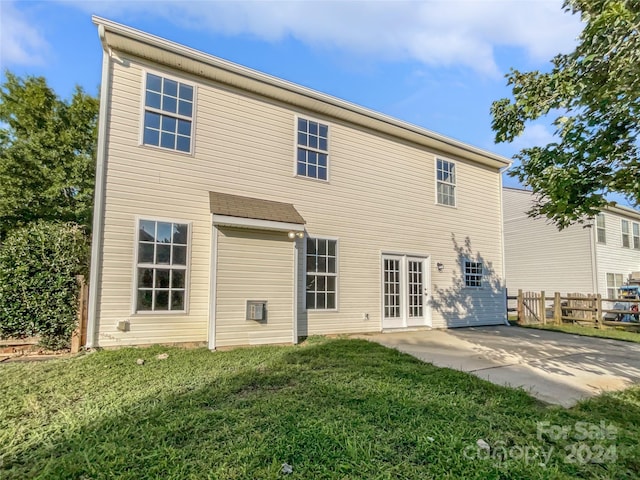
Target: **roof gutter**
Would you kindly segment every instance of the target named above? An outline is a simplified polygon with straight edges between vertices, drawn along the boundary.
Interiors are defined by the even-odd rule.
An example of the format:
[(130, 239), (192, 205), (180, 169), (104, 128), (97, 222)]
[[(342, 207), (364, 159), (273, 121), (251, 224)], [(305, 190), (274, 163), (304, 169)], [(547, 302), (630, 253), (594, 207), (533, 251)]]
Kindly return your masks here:
[[(455, 153), (465, 157), (471, 157), (474, 161), (499, 169), (510, 165), (511, 161), (504, 157), (453, 139), (434, 132), (337, 98), (255, 70), (230, 62), (202, 52), (94, 15), (92, 19), (95, 24), (104, 27), (106, 31), (144, 45), (148, 46), (213, 67), (222, 73), (217, 81), (237, 86), (232, 78), (240, 77), (255, 83), (256, 92), (274, 99), (273, 93), (268, 91), (273, 88), (290, 93), (299, 98), (301, 107), (313, 109), (309, 105), (309, 101), (331, 106), (350, 114), (348, 120), (370, 128), (374, 128), (387, 134), (402, 138), (440, 150)], [(127, 52), (139, 56), (144, 56), (132, 46)], [(375, 127), (365, 121), (365, 119), (373, 122)], [(161, 63), (161, 59), (153, 59)], [(123, 47), (113, 47), (119, 49)]]
[(636, 220), (640, 220), (640, 212), (631, 208), (626, 207), (619, 205), (611, 205), (613, 206), (608, 206), (603, 209), (619, 215), (629, 217)]
[(97, 346), (98, 317), (97, 312), (101, 262), (104, 218), (105, 192), (105, 171), (107, 144), (107, 124), (109, 97), (111, 88), (110, 81), (110, 69), (111, 65), (110, 50), (107, 44), (104, 25), (98, 25), (98, 31), (103, 50), (102, 77), (100, 92), (100, 98), (98, 128), (98, 139), (96, 165), (94, 199), (93, 223), (91, 253), (87, 332), (86, 348), (93, 348)]

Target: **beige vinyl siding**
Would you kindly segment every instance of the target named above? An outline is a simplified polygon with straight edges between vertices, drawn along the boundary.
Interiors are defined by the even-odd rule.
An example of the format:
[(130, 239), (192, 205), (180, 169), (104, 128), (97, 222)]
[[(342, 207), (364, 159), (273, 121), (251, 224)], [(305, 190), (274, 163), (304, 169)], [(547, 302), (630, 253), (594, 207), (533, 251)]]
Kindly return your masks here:
[[(432, 269), (433, 325), (437, 327), (503, 322), (504, 302), (501, 287), (502, 258), (499, 172), (459, 158), (443, 157), (457, 163), (456, 208), (435, 205), (435, 152), (311, 112), (300, 112), (287, 106), (174, 72), (169, 74), (196, 84), (192, 156), (139, 145), (143, 67), (137, 58), (113, 65), (113, 87), (107, 167), (104, 248), (104, 261), (99, 312), (100, 345), (168, 341), (205, 341), (207, 337), (211, 228), (207, 192), (216, 191), (292, 203), (305, 219), (308, 236), (339, 238), (339, 281), (337, 312), (303, 311), (304, 275), (299, 276), (300, 335), (381, 330), (381, 253), (395, 252), (430, 256)], [(178, 316), (131, 316), (134, 224), (136, 216), (170, 218), (191, 222), (193, 228), (188, 315)], [(294, 177), (296, 114), (329, 124), (329, 183)], [(461, 262), (453, 240), (492, 266), (493, 276), (482, 289), (465, 289), (460, 286)], [(132, 332), (122, 333), (115, 330), (116, 321), (130, 318)], [(445, 264), (445, 272), (437, 272), (436, 262)]]
[(591, 229), (576, 225), (560, 231), (552, 224), (543, 218), (534, 219), (527, 216), (526, 212), (532, 208), (532, 194), (528, 191), (505, 188), (503, 194), (506, 280), (509, 293), (514, 294), (519, 289), (526, 291), (544, 291), (549, 293), (557, 291), (562, 293), (593, 292), (593, 279)]
[[(136, 215), (151, 219), (170, 219), (191, 222), (194, 217), (185, 217), (183, 212), (171, 210), (170, 204), (150, 205), (142, 202), (129, 213), (126, 205), (115, 202), (107, 205), (107, 211), (113, 208), (122, 212), (105, 215), (105, 236), (103, 250), (103, 255), (110, 260), (104, 263), (103, 270), (99, 313), (100, 323), (98, 340), (100, 346), (173, 342), (200, 342), (206, 340), (208, 311), (209, 257), (209, 233), (206, 228), (206, 223), (196, 222), (191, 223), (191, 247), (188, 276), (188, 314), (158, 313), (132, 313), (134, 299), (135, 244), (137, 221)], [(119, 320), (130, 320), (130, 332), (121, 332), (115, 328)]]
[[(218, 255), (216, 265), (217, 298), (216, 305), (216, 346), (272, 343), (291, 343), (293, 339), (294, 248), (292, 243), (283, 232), (254, 231), (245, 229), (220, 228), (217, 239)], [(267, 320), (262, 322), (246, 320), (246, 300), (264, 300), (268, 301), (267, 312)]]
[[(640, 271), (640, 250), (633, 249), (633, 223), (640, 223), (640, 221), (614, 213), (610, 211), (604, 211), (606, 238), (606, 244), (598, 244), (596, 248), (596, 252), (598, 279), (598, 285), (599, 293), (606, 297), (607, 292), (607, 281), (606, 277), (607, 273), (622, 274), (625, 284), (632, 271)], [(622, 247), (622, 231), (621, 222), (622, 218), (629, 221), (630, 241), (630, 248)]]

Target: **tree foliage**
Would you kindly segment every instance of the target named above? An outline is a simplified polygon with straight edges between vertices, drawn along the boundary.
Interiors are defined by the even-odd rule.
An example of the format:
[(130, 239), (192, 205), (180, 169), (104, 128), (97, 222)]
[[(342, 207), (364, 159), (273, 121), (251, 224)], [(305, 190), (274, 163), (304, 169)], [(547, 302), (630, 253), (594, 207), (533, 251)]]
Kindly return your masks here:
[(13, 229), (38, 219), (77, 223), (89, 228), (91, 220), (95, 169), (95, 157), (99, 101), (77, 86), (70, 101), (61, 100), (42, 77), (27, 77), (23, 79), (7, 72), (5, 82), (0, 88), (0, 241)]
[(508, 76), (508, 85), (512, 87), (513, 99), (501, 99), (492, 104), (493, 128), (498, 142), (510, 142), (525, 131), (527, 122), (546, 116), (554, 116), (555, 140), (547, 145), (524, 149), (514, 157), (521, 162), (510, 173), (532, 189), (538, 199), (530, 215), (547, 215), (560, 229), (592, 216), (608, 204), (607, 195), (618, 192), (637, 206), (640, 202), (640, 182), (638, 132), (640, 120), (640, 3), (636, 0), (565, 0), (564, 10), (580, 15), (585, 25), (574, 52), (555, 56), (550, 72), (522, 72), (512, 69)]
[(77, 275), (86, 275), (88, 271), (89, 255), (89, 243), (86, 234), (80, 226), (70, 223), (56, 223), (39, 220), (23, 227), (12, 230), (7, 236), (0, 250), (0, 338), (12, 337), (21, 338), (39, 335), (41, 344), (52, 349), (66, 348), (77, 323), (78, 293)]

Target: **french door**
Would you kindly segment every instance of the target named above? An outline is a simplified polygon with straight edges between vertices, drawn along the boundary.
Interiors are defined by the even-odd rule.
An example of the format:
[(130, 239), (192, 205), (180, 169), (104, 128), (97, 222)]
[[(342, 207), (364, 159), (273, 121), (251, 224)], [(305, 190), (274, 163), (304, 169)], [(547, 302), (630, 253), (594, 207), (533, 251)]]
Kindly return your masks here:
[(405, 255), (382, 255), (382, 328), (387, 329), (430, 325), (430, 314), (428, 302), (428, 283), (429, 263), (427, 258), (414, 257)]

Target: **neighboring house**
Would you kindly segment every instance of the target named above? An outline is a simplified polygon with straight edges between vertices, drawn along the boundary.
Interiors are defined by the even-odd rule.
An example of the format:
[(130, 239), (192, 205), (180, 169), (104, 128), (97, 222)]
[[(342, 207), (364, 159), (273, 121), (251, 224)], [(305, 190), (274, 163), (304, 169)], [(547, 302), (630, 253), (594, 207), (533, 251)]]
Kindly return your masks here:
[(210, 347), (267, 343), (291, 343), (306, 335), (377, 331), (400, 328), (498, 324), (505, 321), (501, 199), (501, 170), (510, 164), (507, 159), (361, 107), (94, 16), (104, 50), (94, 231), (87, 344), (91, 347), (172, 342), (207, 342)]
[(632, 273), (640, 271), (640, 212), (620, 206), (606, 208), (586, 225), (577, 224), (560, 231), (545, 218), (530, 219), (526, 212), (533, 207), (533, 197), (530, 191), (505, 187), (503, 195), (506, 279), (510, 294), (517, 290), (571, 293), (599, 293), (605, 298), (616, 298), (618, 287), (628, 282)]

